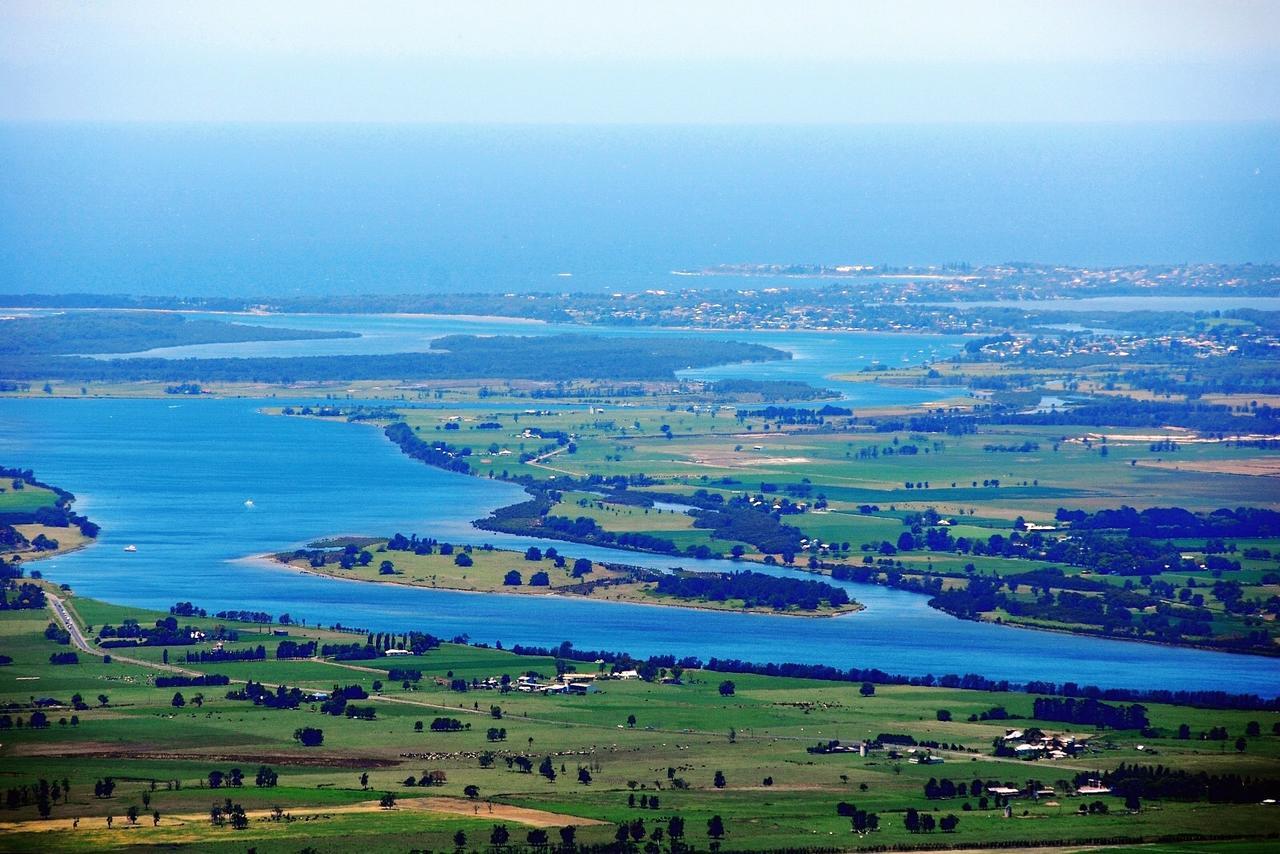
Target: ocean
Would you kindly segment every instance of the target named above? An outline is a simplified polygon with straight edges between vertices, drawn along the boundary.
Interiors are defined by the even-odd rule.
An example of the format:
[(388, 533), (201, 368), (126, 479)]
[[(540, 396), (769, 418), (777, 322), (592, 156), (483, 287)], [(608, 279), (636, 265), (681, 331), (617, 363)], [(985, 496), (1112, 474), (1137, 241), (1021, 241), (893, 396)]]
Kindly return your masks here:
[[(1280, 261), (1280, 124), (966, 125), (770, 127), (105, 124), (8, 124), (0, 129), (0, 293), (81, 291), (213, 295), (436, 291), (627, 290), (689, 286), (671, 271), (728, 263), (979, 263), (1027, 260), (1086, 265), (1196, 261)], [(731, 287), (745, 282), (716, 278), (703, 283)]]

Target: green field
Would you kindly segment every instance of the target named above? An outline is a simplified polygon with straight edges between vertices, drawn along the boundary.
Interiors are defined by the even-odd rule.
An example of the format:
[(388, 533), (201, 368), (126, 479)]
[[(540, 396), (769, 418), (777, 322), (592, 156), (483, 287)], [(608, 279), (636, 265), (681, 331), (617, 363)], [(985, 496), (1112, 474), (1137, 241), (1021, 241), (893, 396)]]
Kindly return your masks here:
[(22, 482), (22, 488), (14, 488), (14, 484), (21, 481), (0, 480), (0, 513), (27, 513), (32, 512), (42, 507), (55, 505), (57, 495), (50, 489)]
[[(0, 736), (0, 791), (45, 780), (69, 783), (69, 797), (52, 805), (49, 823), (80, 818), (80, 827), (43, 831), (35, 802), (0, 811), (0, 850), (85, 850), (159, 844), (269, 851), (423, 848), (452, 849), (456, 831), (467, 833), (467, 847), (488, 847), (490, 808), (526, 807), (554, 814), (553, 842), (560, 826), (594, 819), (576, 830), (580, 844), (608, 843), (618, 822), (644, 821), (646, 835), (676, 814), (685, 819), (688, 845), (708, 849), (707, 820), (719, 814), (728, 832), (720, 847), (735, 850), (806, 847), (851, 849), (936, 843), (965, 847), (1000, 844), (1155, 839), (1177, 834), (1257, 837), (1280, 832), (1280, 813), (1270, 806), (1160, 800), (1131, 813), (1119, 797), (1106, 797), (1107, 815), (1078, 816), (1077, 806), (1097, 799), (1071, 796), (1072, 778), (1130, 762), (1280, 781), (1280, 714), (1150, 705), (1147, 733), (1036, 723), (1045, 730), (1087, 736), (1089, 746), (1074, 759), (1029, 761), (993, 756), (992, 740), (1031, 724), (1031, 695), (881, 685), (868, 697), (854, 684), (696, 671), (684, 671), (678, 684), (610, 679), (587, 696), (553, 696), (474, 689), (459, 693), (450, 682), (535, 672), (553, 678), (556, 660), (449, 644), (421, 655), (341, 663), (330, 660), (277, 661), (270, 657), (280, 640), (264, 626), (190, 617), (179, 621), (212, 632), (219, 624), (240, 631), (228, 650), (267, 646), (268, 661), (180, 666), (189, 670), (326, 692), (338, 684), (361, 684), (377, 714), (374, 721), (324, 715), (312, 700), (295, 710), (276, 710), (225, 698), (228, 687), (155, 688), (165, 648), (175, 665), (190, 646), (117, 650), (111, 664), (81, 652), (79, 664), (51, 666), (49, 654), (70, 649), (44, 637), (50, 611), (0, 612), (0, 646), (14, 661), (0, 669), (0, 697), (11, 719), (31, 717), (35, 702), (47, 699), (48, 728), (11, 727)], [(1056, 789), (1050, 798), (1013, 797), (1008, 820), (991, 799), (984, 810), (976, 797), (925, 800), (922, 788), (931, 776), (1024, 788), (1031, 779)], [(869, 754), (810, 754), (805, 748), (834, 739), (853, 743), (891, 732), (946, 745), (932, 750), (943, 764), (912, 764), (906, 748), (873, 749)], [(93, 631), (131, 619), (148, 626), (162, 615), (73, 597), (74, 610)], [(906, 808), (961, 818), (954, 833), (909, 834), (902, 824)], [(880, 830), (860, 837), (835, 809), (842, 800), (879, 814)], [(228, 797), (251, 817), (245, 830), (211, 824), (208, 809)], [(362, 635), (288, 627), (289, 640), (358, 641)], [(556, 780), (506, 767), (522, 755), (536, 765), (549, 756)], [(210, 789), (209, 773), (243, 770), (244, 786)], [(1179, 740), (1181, 723), (1198, 733), (1224, 727), (1229, 741)], [(301, 747), (292, 734), (305, 725), (324, 730), (321, 747)], [(386, 678), (390, 667), (421, 670), (422, 680), (404, 685)], [(464, 815), (443, 813), (423, 797), (461, 800)], [(430, 771), (444, 772), (445, 783), (427, 788), (404, 784)], [(439, 734), (429, 727), (436, 717), (456, 718), (465, 729)], [(275, 788), (253, 785), (262, 763), (279, 775)], [(110, 797), (94, 797), (94, 782), (109, 776), (117, 783)], [(969, 721), (999, 705), (1011, 719)], [(530, 827), (509, 818), (512, 839), (522, 843)], [(295, 821), (272, 821), (264, 814), (277, 805)], [(375, 802), (390, 791), (400, 806), (384, 811)], [(138, 828), (127, 828), (130, 805), (142, 811)], [(595, 664), (569, 661), (560, 665), (594, 674)], [(1232, 744), (1254, 728), (1259, 732), (1239, 752)], [(506, 729), (504, 741), (489, 741), (490, 727)], [(725, 679), (736, 685), (730, 696), (719, 690)], [(579, 768), (587, 768), (590, 784), (578, 783)], [(492, 753), (492, 767), (481, 767), (479, 757)], [(85, 708), (69, 708), (78, 693)]]

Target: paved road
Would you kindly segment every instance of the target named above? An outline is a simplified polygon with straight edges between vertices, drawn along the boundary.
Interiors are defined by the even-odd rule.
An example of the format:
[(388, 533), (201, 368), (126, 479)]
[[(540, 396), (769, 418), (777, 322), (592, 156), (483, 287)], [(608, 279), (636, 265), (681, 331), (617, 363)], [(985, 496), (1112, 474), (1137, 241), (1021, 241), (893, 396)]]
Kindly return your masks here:
[(73, 619), (61, 598), (46, 591), (46, 597), (50, 602), (54, 612), (70, 635), (73, 644), (80, 650), (87, 653), (96, 655), (101, 653), (92, 648), (83, 634), (77, 622)]

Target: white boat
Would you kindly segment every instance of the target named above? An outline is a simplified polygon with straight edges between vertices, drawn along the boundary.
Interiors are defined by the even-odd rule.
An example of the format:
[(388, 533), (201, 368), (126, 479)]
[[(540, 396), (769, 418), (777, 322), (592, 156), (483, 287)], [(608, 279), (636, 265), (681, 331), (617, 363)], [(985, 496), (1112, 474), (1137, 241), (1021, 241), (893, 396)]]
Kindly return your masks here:
[(126, 552), (136, 552), (137, 550), (136, 545), (131, 544), (126, 546), (122, 549)]
[(244, 506), (247, 508), (251, 508), (255, 507), (253, 499), (246, 499), (244, 502)]

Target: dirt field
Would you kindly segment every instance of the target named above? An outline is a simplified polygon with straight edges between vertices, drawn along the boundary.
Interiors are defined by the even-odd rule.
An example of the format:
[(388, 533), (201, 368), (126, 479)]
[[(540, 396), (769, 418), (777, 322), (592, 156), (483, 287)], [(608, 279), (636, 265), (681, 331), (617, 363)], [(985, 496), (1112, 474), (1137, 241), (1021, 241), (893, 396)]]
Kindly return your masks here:
[(1176, 461), (1138, 461), (1138, 466), (1173, 470), (1269, 477), (1280, 477), (1280, 458), (1249, 458), (1237, 460), (1203, 461), (1184, 462)]

